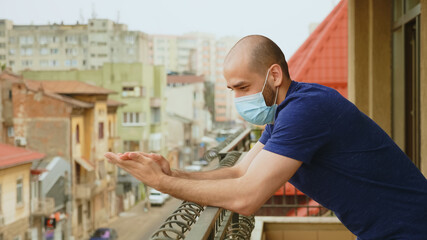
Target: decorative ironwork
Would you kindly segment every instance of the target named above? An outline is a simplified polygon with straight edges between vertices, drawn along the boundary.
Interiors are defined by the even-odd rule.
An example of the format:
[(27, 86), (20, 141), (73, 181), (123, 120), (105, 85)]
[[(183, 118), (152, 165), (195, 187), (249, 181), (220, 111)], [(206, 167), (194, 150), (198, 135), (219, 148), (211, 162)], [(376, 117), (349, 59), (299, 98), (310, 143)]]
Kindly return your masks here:
[[(184, 201), (165, 221), (155, 233), (151, 236), (151, 240), (159, 240), (182, 239), (190, 240), (211, 239), (249, 239), (254, 226), (254, 216), (243, 216), (225, 209), (214, 207), (207, 207), (201, 206), (195, 203)], [(243, 151), (249, 150), (249, 137), (250, 129), (239, 131), (229, 137), (223, 142), (216, 147), (209, 150), (205, 155), (206, 160), (211, 161), (216, 158), (219, 158), (219, 167), (231, 167), (237, 162)], [(228, 152), (231, 150), (240, 150), (234, 151)]]

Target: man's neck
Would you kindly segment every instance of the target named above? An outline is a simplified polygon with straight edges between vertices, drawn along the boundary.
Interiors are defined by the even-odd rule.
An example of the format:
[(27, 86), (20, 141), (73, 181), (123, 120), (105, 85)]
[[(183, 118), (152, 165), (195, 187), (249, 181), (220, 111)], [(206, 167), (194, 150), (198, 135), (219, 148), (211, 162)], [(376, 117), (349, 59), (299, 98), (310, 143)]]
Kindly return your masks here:
[(276, 103), (278, 105), (284, 101), (286, 97), (288, 91), (292, 81), (290, 80), (285, 80), (281, 86), (280, 86), (278, 91), (279, 91)]

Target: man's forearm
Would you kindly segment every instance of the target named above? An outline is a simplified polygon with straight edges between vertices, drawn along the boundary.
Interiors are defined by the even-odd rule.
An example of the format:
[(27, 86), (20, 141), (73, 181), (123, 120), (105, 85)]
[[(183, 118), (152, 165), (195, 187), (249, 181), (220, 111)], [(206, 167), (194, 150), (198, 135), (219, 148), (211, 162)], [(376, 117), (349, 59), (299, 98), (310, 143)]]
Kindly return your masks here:
[(241, 178), (235, 178), (211, 180), (201, 180), (180, 178), (169, 176), (164, 176), (161, 181), (160, 185), (158, 186), (158, 190), (179, 199), (194, 202), (203, 205), (222, 207), (229, 210), (237, 212), (242, 203), (237, 201), (239, 201), (246, 198), (241, 196), (245, 195), (246, 187), (241, 182)]
[(181, 178), (199, 180), (208, 180), (223, 179), (236, 178), (240, 176), (238, 169), (231, 167), (222, 167), (224, 168), (219, 168), (214, 170), (198, 172), (187, 172), (179, 170), (172, 170), (172, 176), (177, 178)]

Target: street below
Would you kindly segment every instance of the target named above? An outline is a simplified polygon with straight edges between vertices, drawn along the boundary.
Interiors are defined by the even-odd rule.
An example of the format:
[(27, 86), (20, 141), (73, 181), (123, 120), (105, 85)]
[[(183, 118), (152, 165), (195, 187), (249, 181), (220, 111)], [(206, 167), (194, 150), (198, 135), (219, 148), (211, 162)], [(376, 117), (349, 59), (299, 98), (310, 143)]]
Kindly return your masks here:
[(151, 235), (155, 232), (164, 221), (183, 201), (171, 197), (163, 206), (152, 206), (146, 213), (144, 210), (144, 202), (142, 201), (137, 204), (129, 210), (120, 214), (118, 217), (109, 224), (109, 227), (116, 229), (120, 240), (146, 240), (150, 239)]

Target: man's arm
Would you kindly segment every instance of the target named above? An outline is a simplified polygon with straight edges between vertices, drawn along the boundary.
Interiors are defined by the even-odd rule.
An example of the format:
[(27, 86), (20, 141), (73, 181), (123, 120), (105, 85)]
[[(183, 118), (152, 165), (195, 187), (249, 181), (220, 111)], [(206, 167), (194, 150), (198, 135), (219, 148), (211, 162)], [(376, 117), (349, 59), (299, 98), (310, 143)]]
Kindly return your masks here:
[(237, 178), (243, 176), (246, 172), (250, 164), (257, 154), (261, 151), (264, 146), (261, 142), (257, 142), (243, 158), (242, 160), (235, 165), (231, 167), (226, 167), (212, 170), (208, 171), (196, 172), (188, 172), (177, 170), (172, 170), (171, 176), (179, 178), (191, 179), (200, 180), (218, 179)]
[(302, 162), (267, 151), (263, 150), (256, 155), (243, 175), (237, 178), (233, 178), (212, 180), (199, 180), (180, 178), (175, 177), (164, 174), (158, 164), (151, 160), (135, 153), (131, 155), (132, 160), (123, 161), (119, 159), (113, 154), (106, 155), (112, 163), (116, 164), (124, 169), (141, 181), (158, 190), (171, 195), (177, 198), (198, 203), (202, 205), (218, 206), (245, 215), (249, 215), (253, 213), (281, 186), (290, 179), (300, 166)]

